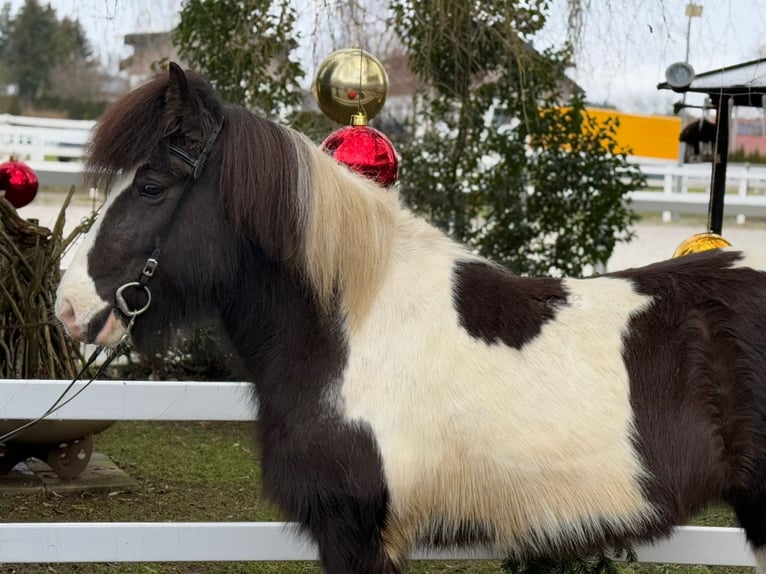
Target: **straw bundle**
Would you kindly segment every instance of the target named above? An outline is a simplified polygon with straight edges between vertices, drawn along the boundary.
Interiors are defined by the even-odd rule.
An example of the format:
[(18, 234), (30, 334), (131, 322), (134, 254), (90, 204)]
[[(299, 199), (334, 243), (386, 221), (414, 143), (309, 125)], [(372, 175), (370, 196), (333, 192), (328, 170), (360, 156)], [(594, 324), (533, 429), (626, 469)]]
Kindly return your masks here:
[(55, 292), (59, 282), (61, 257), (76, 238), (86, 230), (93, 220), (86, 220), (74, 229), (67, 237), (63, 236), (65, 213), (74, 193), (74, 186), (67, 195), (52, 231), (21, 218), (11, 204), (0, 197), (0, 378), (41, 378), (60, 379), (73, 378), (82, 359), (78, 346), (64, 334), (63, 329), (53, 315)]

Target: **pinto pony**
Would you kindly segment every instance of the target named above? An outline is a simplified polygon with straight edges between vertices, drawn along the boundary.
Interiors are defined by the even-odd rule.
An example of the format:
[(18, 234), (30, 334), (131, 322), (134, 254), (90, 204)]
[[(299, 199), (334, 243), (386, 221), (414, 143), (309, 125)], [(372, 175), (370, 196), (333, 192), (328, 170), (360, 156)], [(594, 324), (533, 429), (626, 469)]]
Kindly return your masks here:
[(101, 120), (90, 144), (89, 168), (113, 184), (105, 208), (61, 281), (55, 312), (73, 336), (99, 344), (115, 344), (129, 330), (137, 348), (154, 352), (172, 329), (214, 312), (219, 315), (254, 387), (259, 403), (258, 433), (266, 493), (317, 543), (323, 567), (330, 574), (393, 574), (403, 572), (413, 547), (488, 546), (523, 556), (572, 553), (660, 538), (712, 499), (731, 503), (762, 568), (766, 566), (766, 277), (759, 263), (737, 251), (708, 252), (586, 280), (518, 277), (466, 250), (399, 205), (398, 197), (336, 163), (302, 135), (219, 100), (208, 82), (171, 64), (169, 71), (114, 103)]

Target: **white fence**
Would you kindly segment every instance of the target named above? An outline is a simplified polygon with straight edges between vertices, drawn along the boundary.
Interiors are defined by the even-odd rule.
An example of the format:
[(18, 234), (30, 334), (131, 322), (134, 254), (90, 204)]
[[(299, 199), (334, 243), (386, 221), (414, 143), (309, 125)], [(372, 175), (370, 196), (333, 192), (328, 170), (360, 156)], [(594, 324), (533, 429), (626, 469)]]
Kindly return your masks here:
[[(708, 210), (710, 183), (712, 179), (712, 167), (711, 163), (678, 165), (665, 162), (644, 162), (636, 161), (647, 178), (649, 190), (633, 191), (628, 194), (631, 199), (633, 208), (639, 212), (664, 212), (667, 221), (670, 213), (693, 214), (706, 214)], [(725, 199), (725, 213), (737, 215), (738, 222), (743, 223), (746, 216), (766, 216), (766, 166), (757, 166), (732, 164), (727, 167), (727, 193)]]
[[(12, 157), (23, 160), (35, 171), (41, 184), (63, 186), (78, 185), (82, 180), (84, 147), (96, 122), (90, 121), (25, 117), (0, 114), (0, 162)], [(639, 212), (663, 212), (665, 220), (669, 220), (671, 213), (692, 214), (707, 214), (712, 167), (709, 163), (678, 166), (673, 162), (633, 158), (647, 176), (651, 190), (629, 192), (633, 209)], [(746, 216), (766, 216), (766, 168), (731, 164), (727, 169), (728, 192), (726, 198), (726, 214), (737, 214), (739, 222), (744, 222)]]
[[(209, 522), (171, 523), (128, 522), (123, 523), (0, 523), (0, 563), (111, 562), (311, 560), (316, 560), (316, 548), (295, 532), (293, 525), (282, 523)], [(251, 420), (254, 412), (249, 385), (240, 383), (126, 381), (98, 381), (54, 415), (55, 419), (94, 420)], [(669, 540), (636, 548), (639, 561), (646, 562), (746, 566), (756, 565), (741, 530), (735, 528), (679, 527)], [(36, 417), (56, 399), (68, 383), (62, 381), (0, 380), (0, 419), (30, 419)], [(426, 553), (417, 552), (416, 559), (498, 559), (504, 556), (480, 549), (475, 551)], [(83, 384), (77, 384), (71, 391), (76, 392)]]
[(78, 185), (82, 180), (84, 147), (96, 122), (83, 120), (72, 120), (18, 116), (0, 114), (0, 161), (6, 161), (12, 157), (27, 163), (35, 172), (41, 185), (52, 185), (65, 186)]

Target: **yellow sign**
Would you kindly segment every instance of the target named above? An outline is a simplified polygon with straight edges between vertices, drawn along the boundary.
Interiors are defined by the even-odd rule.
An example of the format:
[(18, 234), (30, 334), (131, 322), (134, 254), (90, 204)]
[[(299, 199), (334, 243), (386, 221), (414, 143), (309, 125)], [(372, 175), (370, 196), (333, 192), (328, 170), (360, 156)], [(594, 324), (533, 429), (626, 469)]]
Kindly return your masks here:
[(619, 125), (616, 129), (616, 139), (619, 145), (625, 149), (630, 150), (631, 155), (643, 157), (678, 160), (679, 146), (679, 138), (682, 127), (681, 118), (673, 116), (649, 116), (623, 113), (616, 110), (592, 108), (587, 108), (587, 114), (599, 124), (606, 122), (608, 118), (615, 118), (619, 119)]

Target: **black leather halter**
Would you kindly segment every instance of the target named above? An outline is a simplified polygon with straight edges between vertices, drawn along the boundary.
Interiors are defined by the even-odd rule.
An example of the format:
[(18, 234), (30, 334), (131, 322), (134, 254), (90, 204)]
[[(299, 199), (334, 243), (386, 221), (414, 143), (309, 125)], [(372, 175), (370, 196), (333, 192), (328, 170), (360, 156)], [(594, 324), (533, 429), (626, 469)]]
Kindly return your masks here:
[[(180, 212), (195, 182), (200, 178), (208, 158), (219, 135), (223, 128), (225, 118), (221, 117), (219, 122), (213, 130), (199, 155), (195, 158), (182, 148), (172, 144), (168, 145), (168, 151), (192, 168), (191, 173), (186, 177), (178, 200), (170, 217), (165, 225), (158, 233), (156, 237), (154, 250), (147, 260), (137, 281), (129, 282), (119, 287), (115, 293), (115, 307), (129, 320), (128, 333), (132, 327), (136, 316), (145, 312), (151, 304), (151, 294), (148, 284), (158, 265), (160, 254), (177, 221)], [(130, 288), (143, 289), (146, 297), (146, 303), (139, 308), (131, 309), (124, 297), (124, 292)]]

